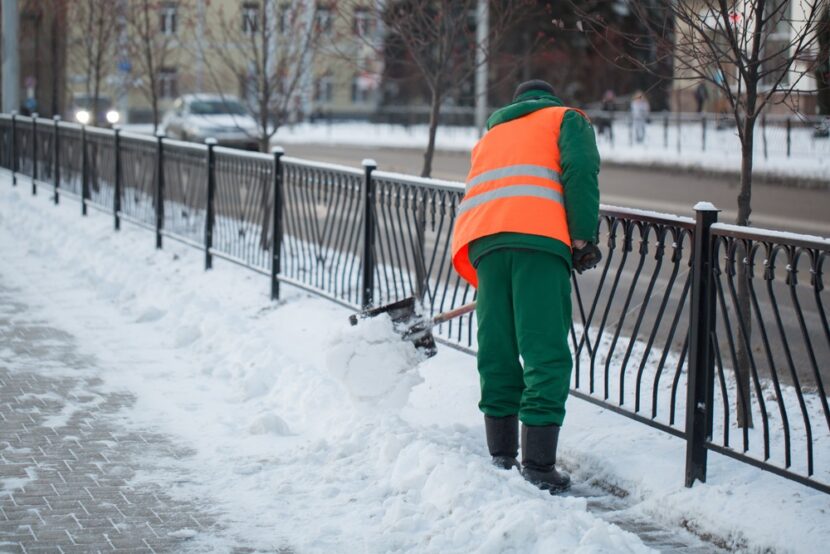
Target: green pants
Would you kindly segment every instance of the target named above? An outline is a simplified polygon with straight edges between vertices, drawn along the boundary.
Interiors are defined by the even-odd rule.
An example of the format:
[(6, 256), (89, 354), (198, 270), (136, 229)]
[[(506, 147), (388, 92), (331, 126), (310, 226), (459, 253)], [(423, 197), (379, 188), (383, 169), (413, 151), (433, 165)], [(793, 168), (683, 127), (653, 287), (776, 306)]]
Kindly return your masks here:
[(481, 389), (480, 410), (489, 416), (498, 417), (518, 414), (521, 421), (529, 425), (537, 426), (563, 423), (572, 367), (568, 338), (572, 317), (571, 307), (570, 274), (566, 261), (549, 252), (503, 248), (488, 253), (480, 259), (477, 269), (479, 283), (476, 312), (478, 323), (478, 351), (477, 358)]

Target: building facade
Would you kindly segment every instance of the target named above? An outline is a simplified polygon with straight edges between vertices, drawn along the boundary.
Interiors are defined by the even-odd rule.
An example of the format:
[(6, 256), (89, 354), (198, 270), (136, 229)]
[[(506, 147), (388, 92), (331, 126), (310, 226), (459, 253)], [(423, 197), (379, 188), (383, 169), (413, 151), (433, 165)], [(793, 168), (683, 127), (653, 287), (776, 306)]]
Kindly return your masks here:
[[(771, 0), (766, 3), (764, 16), (769, 19), (762, 31), (760, 58), (763, 62), (760, 68), (762, 76), (758, 88), (759, 95), (771, 94), (775, 97), (766, 110), (771, 113), (788, 113), (793, 110), (806, 115), (816, 114), (817, 83), (811, 67), (818, 54), (818, 45), (815, 34), (818, 26), (818, 9), (811, 11), (822, 4), (821, 0), (811, 0), (807, 2), (793, 2), (789, 0)], [(687, 59), (693, 49), (690, 45), (692, 40), (700, 41), (698, 34), (680, 21), (676, 21), (674, 78), (672, 88), (672, 111), (696, 112), (697, 106), (696, 92), (701, 83), (706, 90), (705, 112), (731, 112), (727, 99), (714, 83), (718, 81), (727, 83), (737, 94), (740, 76), (736, 68), (728, 62), (716, 63), (708, 47), (700, 47), (700, 57), (693, 60)], [(715, 10), (707, 12), (713, 2), (697, 1), (695, 18), (698, 28), (707, 30), (707, 39), (718, 42), (724, 51), (729, 51), (723, 20)], [(753, 10), (755, 3), (745, 0), (735, 4), (727, 19), (736, 39), (749, 46), (750, 42), (749, 30), (754, 29)], [(693, 64), (708, 75), (705, 81), (687, 68)], [(799, 39), (803, 35), (808, 48), (799, 48)], [(781, 102), (791, 89), (786, 103)]]
[[(82, 0), (70, 2), (67, 77), (67, 106), (73, 106), (73, 99), (93, 94), (90, 57), (103, 59), (99, 95), (109, 100), (123, 115), (121, 120), (136, 123), (152, 123), (154, 95), (160, 112), (166, 111), (178, 96), (190, 93), (220, 93), (252, 100), (246, 104), (254, 106), (264, 78), (275, 96), (286, 93), (291, 98), (272, 109), (288, 111), (280, 120), (297, 121), (323, 116), (337, 118), (356, 116), (364, 117), (376, 110), (382, 63), (382, 31), (376, 17), (378, 0), (327, 1), (297, 0), (172, 0), (146, 2), (142, 0)], [(113, 22), (111, 35), (95, 34), (95, 10)], [(91, 46), (90, 36), (105, 36), (103, 43)]]

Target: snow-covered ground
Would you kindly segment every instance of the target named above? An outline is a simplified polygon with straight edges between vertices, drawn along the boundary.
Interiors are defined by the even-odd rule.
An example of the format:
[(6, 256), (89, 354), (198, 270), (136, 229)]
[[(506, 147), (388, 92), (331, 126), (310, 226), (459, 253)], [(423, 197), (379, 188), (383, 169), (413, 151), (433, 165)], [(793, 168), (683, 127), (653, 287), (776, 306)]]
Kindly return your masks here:
[[(252, 272), (217, 260), (214, 271), (202, 272), (202, 253), (169, 241), (156, 252), (152, 234), (129, 225), (113, 234), (111, 217), (95, 213), (81, 220), (75, 202), (65, 200), (56, 208), (43, 195), (32, 198), (25, 185), (13, 190), (6, 175), (0, 181), (0, 272), (49, 323), (76, 335), (80, 348), (111, 370), (101, 376), (113, 390), (131, 390), (139, 399), (123, 417), (124, 426), (150, 426), (173, 436), (196, 453), (163, 471), (141, 475), (142, 479), (164, 484), (171, 494), (208, 503), (225, 516), (229, 543), (241, 540), (264, 551), (286, 546), (297, 552), (646, 552), (641, 539), (600, 518), (579, 496), (552, 497), (526, 484), (517, 473), (501, 472), (489, 466), (477, 402), (478, 382), (473, 358), (446, 348), (424, 362), (379, 319), (349, 328), (345, 309), (287, 287), (281, 303), (268, 302), (266, 280)], [(562, 437), (561, 458), (578, 483), (599, 482), (624, 494), (627, 514), (665, 525), (689, 528), (722, 544), (749, 551), (820, 552), (830, 540), (830, 496), (711, 453), (708, 483), (683, 488), (685, 444), (677, 439), (573, 398)]]

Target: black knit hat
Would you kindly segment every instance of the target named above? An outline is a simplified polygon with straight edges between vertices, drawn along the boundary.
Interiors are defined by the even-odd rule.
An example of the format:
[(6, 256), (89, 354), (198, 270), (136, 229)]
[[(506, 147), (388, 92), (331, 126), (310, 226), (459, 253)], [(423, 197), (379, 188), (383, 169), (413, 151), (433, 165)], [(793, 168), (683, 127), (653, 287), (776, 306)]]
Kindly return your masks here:
[(524, 83), (519, 84), (514, 93), (513, 101), (517, 100), (520, 95), (531, 90), (543, 91), (551, 94), (555, 94), (553, 86), (546, 81), (537, 79), (523, 82)]

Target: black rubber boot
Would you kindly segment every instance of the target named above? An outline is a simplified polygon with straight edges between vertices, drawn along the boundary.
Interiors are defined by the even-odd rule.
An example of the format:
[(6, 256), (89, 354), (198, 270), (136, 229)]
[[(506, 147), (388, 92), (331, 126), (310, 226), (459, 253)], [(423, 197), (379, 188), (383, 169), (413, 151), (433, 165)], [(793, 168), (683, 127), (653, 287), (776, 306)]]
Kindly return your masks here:
[(491, 455), (493, 464), (500, 468), (508, 470), (515, 468), (520, 469), (517, 458), (519, 443), (519, 423), (516, 415), (497, 418), (485, 415), (485, 428), (488, 448)]
[(541, 489), (549, 491), (554, 494), (567, 490), (570, 486), (570, 478), (567, 474), (557, 471), (555, 467), (558, 438), (560, 427), (556, 425), (540, 426), (530, 426), (522, 425), (522, 474), (527, 480)]

